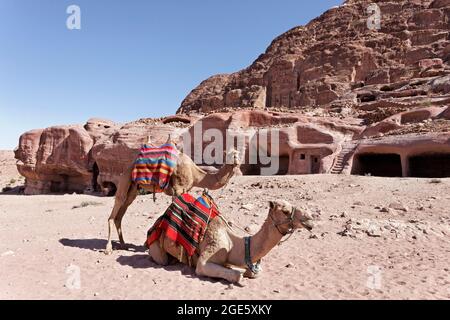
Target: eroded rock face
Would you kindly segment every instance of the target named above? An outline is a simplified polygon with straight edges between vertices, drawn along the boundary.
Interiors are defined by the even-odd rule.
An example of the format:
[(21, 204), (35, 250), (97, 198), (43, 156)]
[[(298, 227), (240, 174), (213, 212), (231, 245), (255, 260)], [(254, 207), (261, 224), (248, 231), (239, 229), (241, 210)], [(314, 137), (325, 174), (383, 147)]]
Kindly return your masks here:
[[(216, 111), (225, 108), (280, 108), (295, 109), (299, 108), (348, 104), (354, 107), (363, 101), (362, 92), (375, 91), (371, 96), (376, 100), (403, 97), (407, 95), (416, 96), (429, 91), (427, 87), (419, 88), (413, 86), (409, 89), (403, 87), (417, 78), (434, 78), (433, 91), (442, 94), (448, 94), (448, 83), (450, 51), (450, 6), (447, 0), (397, 1), (374, 1), (362, 0), (360, 1), (347, 1), (339, 7), (331, 9), (305, 26), (293, 28), (273, 41), (264, 54), (246, 69), (232, 74), (214, 76), (204, 81), (186, 97), (178, 111), (179, 113)], [(367, 22), (372, 13), (368, 14), (368, 8), (373, 3), (377, 4), (381, 12), (381, 30), (369, 30)], [(380, 91), (380, 88), (392, 84), (398, 87), (398, 92), (392, 92), (392, 86)]]
[(44, 192), (82, 192), (86, 185), (90, 184), (91, 178), (90, 168), (91, 166), (90, 151), (93, 145), (93, 139), (85, 129), (81, 126), (59, 126), (57, 127), (52, 127), (42, 130), (35, 130), (28, 132), (21, 136), (19, 144), (19, 148), (15, 151), (16, 158), (20, 160), (17, 165), (19, 173), (27, 178), (25, 194), (36, 194)]
[[(279, 169), (271, 174), (344, 173), (396, 176), (450, 176), (450, 0), (378, 1), (352, 0), (328, 11), (305, 26), (294, 28), (274, 40), (265, 53), (246, 69), (232, 74), (214, 76), (204, 81), (185, 98), (176, 115), (158, 119), (142, 119), (126, 124), (118, 124), (102, 119), (89, 119), (84, 126), (63, 126), (29, 131), (21, 136), (16, 154), (19, 172), (26, 177), (26, 194), (53, 192), (85, 192), (100, 191), (110, 195), (114, 193), (120, 178), (132, 165), (142, 143), (150, 139), (155, 146), (166, 142), (169, 135), (177, 142), (179, 147), (200, 165), (213, 170), (223, 162), (223, 152), (229, 148), (226, 137), (230, 136), (237, 142), (242, 158), (242, 174), (262, 174), (266, 166), (259, 155), (252, 157), (254, 137), (268, 136), (264, 155), (278, 157)], [(375, 2), (381, 10), (381, 30), (369, 30), (367, 8)], [(217, 137), (223, 143), (216, 150), (210, 146)]]
[[(202, 117), (183, 118), (171, 117), (160, 119), (144, 119), (121, 126), (115, 125), (106, 128), (95, 125), (73, 126), (52, 127), (42, 130), (35, 130), (22, 135), (16, 154), (20, 173), (26, 177), (26, 194), (32, 194), (54, 192), (85, 192), (100, 191), (112, 195), (117, 187), (120, 177), (128, 171), (137, 155), (140, 147), (150, 137), (152, 145), (161, 145), (171, 136), (182, 150), (194, 159), (199, 165), (220, 167), (226, 160), (224, 155), (226, 150), (236, 148), (240, 149), (243, 164), (241, 169), (244, 174), (263, 174), (262, 168), (267, 167), (262, 161), (259, 152), (252, 158), (252, 148), (255, 137), (267, 136), (267, 145), (263, 145), (264, 156), (280, 159), (279, 167), (271, 174), (288, 174), (321, 173), (329, 171), (340, 145), (343, 141), (361, 133), (362, 129), (352, 121), (310, 117), (294, 113), (271, 113), (263, 111), (244, 111), (212, 114)], [(215, 140), (208, 136), (208, 129), (212, 129), (224, 140), (211, 152), (207, 152)], [(196, 150), (200, 150), (200, 157), (194, 157)]]

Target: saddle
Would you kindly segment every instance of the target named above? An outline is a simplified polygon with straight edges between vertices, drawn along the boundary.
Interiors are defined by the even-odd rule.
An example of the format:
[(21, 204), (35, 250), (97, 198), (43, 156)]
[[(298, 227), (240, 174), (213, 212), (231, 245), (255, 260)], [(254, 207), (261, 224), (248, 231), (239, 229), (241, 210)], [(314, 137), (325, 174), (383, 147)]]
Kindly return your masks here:
[(219, 212), (216, 204), (212, 198), (208, 193), (204, 192), (202, 196), (197, 199), (187, 193), (174, 197), (171, 205), (166, 210), (162, 216), (158, 218), (152, 227), (148, 231), (146, 245), (148, 248), (154, 242), (159, 239), (162, 233), (168, 238), (184, 248), (188, 257), (192, 257), (194, 253), (198, 253), (199, 245), (203, 239), (210, 221), (219, 215)]
[(163, 192), (169, 185), (171, 176), (176, 167), (178, 157), (176, 145), (172, 143), (167, 143), (159, 147), (155, 147), (150, 145), (144, 144), (141, 148), (138, 156), (134, 163), (134, 167), (132, 171), (132, 181), (151, 190), (155, 193)]

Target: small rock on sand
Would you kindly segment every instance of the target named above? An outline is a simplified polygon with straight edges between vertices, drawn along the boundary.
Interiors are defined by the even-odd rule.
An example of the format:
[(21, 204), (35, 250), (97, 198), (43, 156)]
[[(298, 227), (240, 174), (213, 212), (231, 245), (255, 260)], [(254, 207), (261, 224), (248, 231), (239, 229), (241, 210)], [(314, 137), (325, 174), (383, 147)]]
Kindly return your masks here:
[(254, 209), (254, 205), (250, 204), (246, 204), (241, 206), (242, 209), (250, 211)]
[(380, 209), (380, 212), (386, 213), (390, 213), (391, 211), (389, 208), (385, 207), (384, 207)]
[(12, 255), (14, 254), (14, 251), (8, 250), (10, 251), (3, 252), (1, 255), (2, 257)]
[(284, 267), (288, 268), (292, 268), (295, 266), (291, 263), (289, 263)]
[(389, 208), (394, 209), (400, 211), (408, 212), (408, 207), (405, 205), (399, 202), (394, 202), (389, 205)]

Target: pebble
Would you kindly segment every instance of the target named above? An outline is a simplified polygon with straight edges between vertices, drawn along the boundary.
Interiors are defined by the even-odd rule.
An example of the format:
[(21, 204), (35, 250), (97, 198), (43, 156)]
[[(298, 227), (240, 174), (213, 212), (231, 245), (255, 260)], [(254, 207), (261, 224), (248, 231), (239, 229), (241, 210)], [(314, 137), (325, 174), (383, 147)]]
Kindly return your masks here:
[(288, 268), (292, 268), (295, 266), (291, 263), (289, 263), (284, 267)]
[(15, 252), (10, 250), (8, 251), (7, 251), (1, 254), (2, 257), (5, 256), (13, 255), (14, 253)]
[(254, 209), (254, 205), (250, 204), (245, 204), (247, 205), (242, 205), (241, 208), (246, 210), (250, 211)]
[(380, 229), (379, 231), (379, 228), (371, 228), (367, 230), (367, 234), (370, 236), (375, 237), (381, 237), (382, 233)]
[(403, 204), (398, 202), (394, 202), (389, 205), (389, 208), (394, 209), (400, 211), (408, 212), (408, 207)]
[(388, 208), (386, 207), (384, 207), (380, 209), (380, 212), (389, 213), (392, 211)]

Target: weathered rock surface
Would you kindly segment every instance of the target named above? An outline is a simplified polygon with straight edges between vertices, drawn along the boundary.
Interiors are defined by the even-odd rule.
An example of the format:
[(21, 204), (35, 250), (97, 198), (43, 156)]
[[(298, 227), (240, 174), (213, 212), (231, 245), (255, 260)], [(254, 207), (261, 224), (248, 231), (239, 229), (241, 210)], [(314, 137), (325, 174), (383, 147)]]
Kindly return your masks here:
[[(389, 176), (450, 177), (450, 0), (381, 1), (353, 0), (328, 11), (305, 26), (296, 27), (275, 39), (266, 51), (249, 67), (233, 74), (214, 76), (204, 81), (188, 95), (175, 115), (159, 119), (143, 119), (123, 125), (102, 119), (91, 119), (83, 126), (64, 126), (33, 130), (22, 135), (16, 153), (18, 170), (26, 179), (26, 193), (102, 191), (106, 194), (114, 194), (119, 178), (131, 166), (140, 146), (149, 136), (155, 145), (164, 143), (169, 135), (199, 164), (211, 170), (218, 166), (224, 150), (228, 149), (226, 135), (242, 141), (240, 148), (243, 158), (242, 173), (248, 175), (262, 174), (265, 165), (259, 156), (251, 162), (252, 138), (266, 134), (270, 138), (264, 149), (266, 153), (279, 158), (279, 168), (274, 174), (339, 173)], [(366, 11), (373, 2), (381, 9), (381, 30), (369, 30), (367, 22), (371, 14)], [(223, 144), (217, 150), (210, 150), (216, 134)], [(211, 159), (195, 158), (199, 154), (210, 153)], [(208, 129), (213, 129), (211, 138), (203, 136)]]
[[(77, 192), (102, 191), (106, 194), (113, 194), (120, 178), (132, 164), (142, 143), (146, 142), (149, 136), (155, 145), (163, 144), (171, 134), (182, 150), (194, 158), (197, 146), (202, 154), (211, 142), (203, 136), (207, 129), (215, 129), (224, 139), (219, 151), (220, 155), (227, 147), (227, 134), (235, 140), (237, 136), (243, 138), (240, 143), (234, 142), (234, 147), (239, 147), (242, 153), (242, 158), (246, 160), (241, 168), (244, 174), (260, 174), (263, 166), (258, 159), (252, 164), (250, 160), (250, 144), (255, 135), (261, 132), (267, 132), (269, 137), (276, 134), (277, 140), (269, 138), (268, 156), (280, 157), (280, 168), (274, 174), (325, 172), (329, 171), (332, 164), (334, 155), (342, 141), (361, 133), (361, 128), (352, 121), (310, 117), (293, 113), (270, 113), (262, 111), (249, 111), (243, 110), (238, 112), (213, 114), (202, 117), (185, 117), (180, 121), (171, 121), (178, 118), (171, 117), (159, 119), (144, 119), (120, 126), (109, 122), (105, 128), (104, 121), (90, 120), (83, 126), (71, 126), (53, 127), (42, 130), (33, 130), (22, 135), (16, 153), (19, 172), (26, 177), (26, 194), (33, 194), (51, 192)], [(201, 165), (218, 166), (226, 160), (222, 157), (213, 157), (210, 164), (208, 158), (201, 157), (197, 162)], [(200, 135), (201, 146), (194, 138), (190, 141), (185, 137), (195, 137), (197, 129)], [(271, 147), (272, 142), (276, 144), (277, 148)], [(301, 159), (302, 153), (305, 161), (296, 161)]]
[[(276, 38), (262, 55), (246, 69), (230, 74), (214, 76), (204, 81), (187, 96), (178, 111), (179, 113), (216, 111), (225, 108), (280, 108), (295, 109), (309, 107), (318, 107), (349, 106), (356, 109), (365, 108), (365, 103), (373, 101), (380, 102), (375, 108), (381, 108), (387, 99), (391, 104), (393, 100), (403, 101), (405, 97), (414, 97), (410, 103), (419, 104), (426, 98), (432, 99), (428, 93), (449, 94), (450, 26), (450, 6), (448, 1), (442, 0), (391, 1), (381, 0), (373, 1), (362, 0), (358, 1), (346, 1), (343, 5), (329, 10), (305, 26), (296, 27)], [(374, 13), (368, 9), (373, 2), (377, 4), (381, 13), (380, 22), (381, 30), (369, 30), (368, 21)]]

